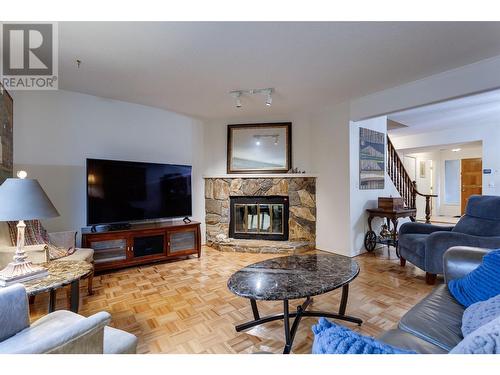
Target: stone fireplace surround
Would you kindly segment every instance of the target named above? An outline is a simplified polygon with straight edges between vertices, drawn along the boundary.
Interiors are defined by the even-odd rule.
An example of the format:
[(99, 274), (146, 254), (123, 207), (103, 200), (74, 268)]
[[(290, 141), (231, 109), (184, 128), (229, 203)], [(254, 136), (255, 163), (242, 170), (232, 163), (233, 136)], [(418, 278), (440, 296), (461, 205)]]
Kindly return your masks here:
[[(205, 176), (205, 182), (206, 240), (208, 245), (220, 251), (266, 253), (298, 253), (315, 248), (316, 232), (316, 176), (308, 174), (282, 174), (268, 175), (235, 175)], [(246, 240), (229, 238), (230, 196), (287, 196), (289, 200), (289, 241), (276, 241), (253, 239)]]

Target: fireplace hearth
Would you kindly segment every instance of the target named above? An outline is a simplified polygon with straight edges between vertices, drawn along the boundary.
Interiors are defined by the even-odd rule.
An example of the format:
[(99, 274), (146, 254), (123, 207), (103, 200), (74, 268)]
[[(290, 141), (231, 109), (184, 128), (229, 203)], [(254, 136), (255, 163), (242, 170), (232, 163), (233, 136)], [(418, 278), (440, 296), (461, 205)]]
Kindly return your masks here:
[(236, 197), (230, 197), (230, 213), (229, 234), (231, 238), (238, 239), (253, 239), (283, 241), (288, 241), (289, 202), (288, 197), (280, 196), (248, 196), (242, 197), (238, 196)]

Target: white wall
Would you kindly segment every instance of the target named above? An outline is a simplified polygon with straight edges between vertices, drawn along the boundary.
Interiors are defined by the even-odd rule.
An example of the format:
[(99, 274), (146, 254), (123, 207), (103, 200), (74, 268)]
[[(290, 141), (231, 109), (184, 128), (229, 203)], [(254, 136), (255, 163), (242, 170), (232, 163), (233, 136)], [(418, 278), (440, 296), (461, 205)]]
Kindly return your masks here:
[(234, 119), (223, 119), (207, 121), (205, 133), (205, 175), (218, 175), (226, 173), (227, 124), (238, 123), (292, 122), (292, 150), (293, 166), (309, 173), (318, 174), (317, 185), (317, 248), (346, 255), (351, 255), (351, 246), (349, 238), (349, 202), (347, 198), (349, 193), (349, 104), (345, 103), (310, 115), (305, 113), (292, 115), (288, 117), (271, 116), (259, 118)]
[(86, 158), (101, 158), (166, 163), (188, 164), (193, 166), (193, 218), (204, 222), (204, 207), (202, 174), (203, 162), (203, 124), (197, 120), (160, 109), (71, 92), (60, 90), (37, 92), (14, 92), (14, 154), (15, 170), (25, 169), (30, 177), (38, 179), (62, 216), (44, 222), (48, 230), (78, 230), (86, 225), (86, 199), (85, 162)]
[(292, 122), (292, 163), (294, 168), (298, 168), (307, 172), (311, 172), (311, 141), (310, 120), (308, 114), (296, 114), (289, 116), (268, 116), (259, 118), (227, 119), (218, 119), (205, 121), (206, 130), (204, 136), (205, 148), (204, 161), (205, 175), (218, 175), (227, 173), (227, 124), (234, 124), (266, 123), (275, 122)]
[[(359, 190), (359, 128), (366, 128), (387, 134), (387, 118), (384, 116), (379, 117), (363, 121), (351, 122), (349, 127), (350, 137), (349, 166), (350, 164), (350, 231), (351, 235), (350, 250), (350, 256), (354, 256), (364, 252), (364, 237), (368, 229), (366, 209), (371, 208), (376, 208), (378, 204), (378, 197), (400, 197), (400, 196), (388, 174), (385, 172), (385, 180), (384, 189), (364, 190)], [(373, 229), (377, 233), (381, 223), (381, 219), (374, 219), (372, 223)]]
[(311, 116), (311, 126), (309, 131), (311, 135), (311, 172), (318, 174), (317, 185), (317, 225), (316, 229), (317, 241), (317, 248), (323, 250), (349, 256), (351, 255), (350, 233), (349, 186), (349, 109), (348, 102), (316, 113)]

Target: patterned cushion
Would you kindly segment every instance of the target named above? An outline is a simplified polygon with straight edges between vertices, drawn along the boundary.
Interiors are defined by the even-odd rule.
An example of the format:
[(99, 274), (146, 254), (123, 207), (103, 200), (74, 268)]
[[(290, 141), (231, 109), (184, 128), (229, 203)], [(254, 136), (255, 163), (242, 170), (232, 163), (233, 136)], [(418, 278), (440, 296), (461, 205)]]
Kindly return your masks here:
[[(64, 248), (55, 246), (49, 242), (48, 234), (39, 220), (29, 220), (25, 222), (26, 226), (25, 231), (25, 245), (33, 245), (44, 244), (48, 246), (49, 256), (50, 260), (53, 260), (65, 257), (75, 252), (75, 248)], [(16, 246), (17, 240), (17, 222), (12, 221), (8, 222), (10, 236), (13, 246)]]

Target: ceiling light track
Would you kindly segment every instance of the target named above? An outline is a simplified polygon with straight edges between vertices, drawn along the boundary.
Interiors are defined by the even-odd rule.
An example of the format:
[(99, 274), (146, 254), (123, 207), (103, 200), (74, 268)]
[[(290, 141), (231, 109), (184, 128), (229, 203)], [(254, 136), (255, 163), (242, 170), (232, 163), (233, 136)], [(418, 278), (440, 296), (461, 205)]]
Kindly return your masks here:
[(276, 89), (273, 88), (265, 88), (261, 89), (255, 89), (233, 90), (228, 93), (234, 98), (235, 105), (238, 109), (242, 107), (241, 97), (244, 95), (265, 95), (266, 98), (265, 103), (268, 107), (272, 105), (272, 95)]

